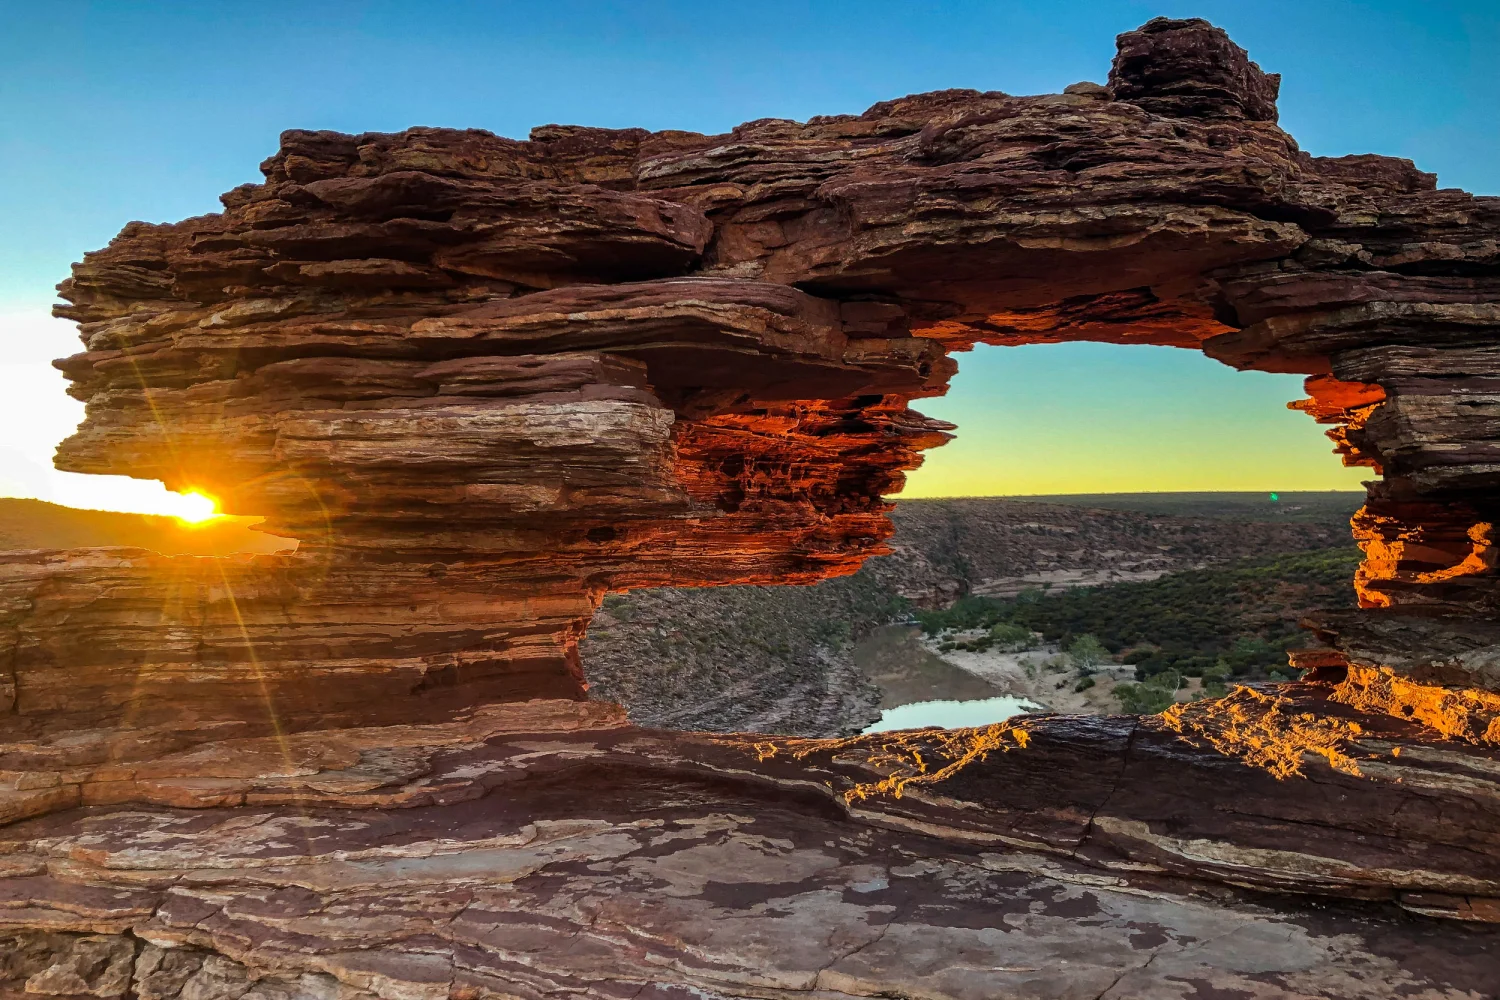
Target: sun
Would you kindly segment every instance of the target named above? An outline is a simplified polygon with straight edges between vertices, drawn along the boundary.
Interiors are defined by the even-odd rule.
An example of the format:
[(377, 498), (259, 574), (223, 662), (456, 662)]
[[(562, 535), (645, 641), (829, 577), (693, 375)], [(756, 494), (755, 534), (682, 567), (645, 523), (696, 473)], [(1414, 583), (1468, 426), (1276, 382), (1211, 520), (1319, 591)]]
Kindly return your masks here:
[(173, 503), (175, 516), (180, 520), (191, 525), (201, 524), (220, 516), (217, 501), (212, 497), (200, 491), (190, 490), (177, 495), (178, 499)]

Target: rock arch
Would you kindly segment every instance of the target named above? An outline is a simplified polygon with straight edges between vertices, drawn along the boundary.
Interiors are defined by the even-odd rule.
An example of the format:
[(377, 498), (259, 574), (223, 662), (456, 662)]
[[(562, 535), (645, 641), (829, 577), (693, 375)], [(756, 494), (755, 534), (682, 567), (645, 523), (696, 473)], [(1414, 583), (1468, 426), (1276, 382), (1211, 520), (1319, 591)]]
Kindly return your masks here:
[[(716, 817), (737, 802), (784, 834), (831, 809), (877, 844), (831, 862), (841, 872), (901, 854), (969, 864), (976, 845), (1061, 861), (1074, 888), (1099, 873), (1176, 899), (1166, 937), (1191, 938), (1190, 887), (1212, 885), (1396, 902), (1412, 911), (1482, 921), (1500, 919), (1500, 810), (1490, 749), (1500, 736), (1496, 649), (1494, 343), (1500, 201), (1442, 189), (1406, 160), (1309, 157), (1276, 124), (1277, 81), (1207, 22), (1157, 20), (1122, 36), (1110, 80), (1036, 98), (953, 90), (883, 102), (861, 115), (748, 122), (725, 136), (545, 126), (521, 143), (482, 132), (417, 128), (396, 135), (287, 132), (259, 183), (226, 193), (223, 212), (169, 225), (132, 224), (59, 287), (87, 350), (60, 363), (89, 414), (58, 454), (58, 467), (203, 488), (302, 543), (296, 554), (206, 560), (109, 549), (0, 555), (5, 660), (5, 818), (21, 820), (15, 883), (41, 917), (11, 921), (65, 965), (89, 931), (139, 965), (146, 952), (120, 935), (211, 950), (247, 968), (322, 975), (375, 994), (441, 980), (470, 993), (706, 989), (862, 989), (909, 975), (802, 956), (672, 944), (675, 973), (659, 973), (640, 912), (592, 958), (526, 961), (475, 927), (392, 931), (324, 908), (376, 905), (367, 883), (329, 874), (218, 878), (211, 893), (149, 844), (173, 838), (187, 854), (231, 849), (236, 821), (286, 828), (359, 809), (370, 835), (307, 833), (304, 858), (374, 857), (397, 840), (449, 854), (478, 850), (475, 831), (440, 849), (423, 823), (463, 824), (464, 807), (528, 777), (516, 809), (555, 823), (675, 822), (662, 783)], [(1365, 550), (1361, 613), (1323, 615), (1311, 681), (1155, 721), (1044, 720), (1026, 729), (825, 744), (643, 733), (583, 696), (576, 640), (604, 592), (643, 586), (812, 581), (854, 570), (889, 534), (884, 497), (949, 429), (908, 405), (945, 389), (954, 348), (1078, 339), (1194, 346), (1233, 366), (1307, 374), (1308, 413), (1329, 425), (1344, 459), (1380, 474), (1354, 527)], [(1352, 931), (1310, 966), (1268, 944), (1287, 975), (1342, 996), (1369, 955)], [(1432, 973), (1483, 980), (1495, 965), (1401, 929), (1379, 928), (1435, 955)], [(1302, 917), (1290, 901), (1273, 918), (1223, 888), (1217, 918), (1259, 928)], [(540, 940), (578, 926), (535, 894), (517, 905)], [(574, 793), (615, 812), (587, 820), (545, 796), (583, 759)], [(431, 908), (463, 878), (434, 870), (419, 892)], [(993, 970), (941, 988), (956, 997), (1009, 980)], [(203, 833), (170, 834), (177, 806), (199, 809)], [(754, 925), (787, 946), (804, 932), (790, 919)], [(117, 874), (132, 850), (151, 873), (132, 882)], [(937, 905), (908, 882), (896, 909)], [(1215, 984), (1249, 982), (1210, 954)], [(94, 889), (115, 895), (80, 908), (66, 900)], [(569, 832), (559, 848), (605, 857)], [(985, 921), (983, 892), (962, 905)]]

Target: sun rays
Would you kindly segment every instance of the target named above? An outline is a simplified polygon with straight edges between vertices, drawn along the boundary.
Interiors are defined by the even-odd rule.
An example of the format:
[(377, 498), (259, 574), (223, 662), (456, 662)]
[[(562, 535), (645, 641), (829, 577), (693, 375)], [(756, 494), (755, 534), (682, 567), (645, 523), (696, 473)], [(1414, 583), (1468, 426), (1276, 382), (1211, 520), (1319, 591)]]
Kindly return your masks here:
[(207, 494), (197, 490), (189, 490), (175, 495), (181, 499), (172, 502), (177, 509), (171, 513), (187, 526), (200, 526), (211, 522), (223, 516), (218, 509), (218, 502)]

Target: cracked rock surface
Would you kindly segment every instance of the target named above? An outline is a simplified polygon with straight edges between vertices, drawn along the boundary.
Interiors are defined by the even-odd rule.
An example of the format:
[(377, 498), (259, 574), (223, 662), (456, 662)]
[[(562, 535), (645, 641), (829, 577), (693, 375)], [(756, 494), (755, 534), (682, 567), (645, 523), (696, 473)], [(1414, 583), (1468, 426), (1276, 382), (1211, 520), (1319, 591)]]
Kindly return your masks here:
[[(88, 416), (57, 454), (58, 467), (200, 488), (299, 544), (296, 552), (199, 558), (111, 548), (0, 552), (0, 997), (605, 997), (1489, 997), (1500, 982), (1500, 698), (1495, 672), (1500, 200), (1444, 189), (1406, 160), (1309, 157), (1275, 124), (1278, 81), (1206, 21), (1158, 19), (1122, 36), (1110, 80), (1032, 98), (954, 89), (879, 103), (863, 114), (750, 122), (724, 135), (542, 126), (526, 141), (442, 128), (356, 136), (296, 130), (219, 212), (168, 225), (133, 223), (59, 287), (86, 350), (60, 362)], [(1362, 610), (1313, 616), (1325, 647), (1296, 654), (1305, 682), (1185, 706), (1148, 720), (1043, 718), (986, 729), (820, 741), (643, 730), (587, 694), (577, 643), (606, 593), (642, 587), (809, 583), (854, 571), (890, 537), (887, 496), (951, 428), (910, 408), (945, 389), (963, 348), (1071, 340), (1177, 345), (1244, 368), (1308, 375), (1303, 411), (1328, 426), (1337, 452), (1376, 477), (1352, 528), (1367, 557), (1355, 581)]]
[[(0, 984), (29, 994), (194, 997), (473, 996), (855, 996), (1194, 997), (1211, 988), (1254, 997), (1485, 996), (1494, 983), (1494, 926), (1425, 916), (1442, 906), (1495, 907), (1500, 888), (1495, 763), (1480, 764), (1451, 749), (1411, 747), (1415, 727), (1398, 724), (1357, 744), (1359, 755), (1385, 757), (1363, 777), (1313, 770), (1299, 786), (1226, 759), (1212, 765), (1149, 720), (1037, 720), (1024, 749), (1012, 741), (936, 784), (911, 784), (900, 798), (844, 794), (893, 770), (889, 754), (943, 761), (957, 751), (930, 734), (782, 742), (640, 730), (594, 709), (591, 729), (456, 740), (441, 730), (409, 734), (405, 762), (370, 781), (389, 733), (348, 730), (342, 760), (310, 742), (211, 745), (171, 763), (117, 804), (93, 804), (10, 824), (0, 842), (0, 940), (14, 954), (0, 961)], [(561, 718), (573, 708), (533, 702), (533, 716)], [(254, 763), (285, 750), (283, 768)]]

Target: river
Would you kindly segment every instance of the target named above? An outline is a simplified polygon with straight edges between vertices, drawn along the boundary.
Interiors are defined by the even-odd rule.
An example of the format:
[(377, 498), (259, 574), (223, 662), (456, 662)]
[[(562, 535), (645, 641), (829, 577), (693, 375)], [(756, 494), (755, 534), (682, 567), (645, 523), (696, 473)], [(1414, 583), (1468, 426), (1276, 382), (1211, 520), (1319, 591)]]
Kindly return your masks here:
[(887, 626), (875, 631), (854, 647), (854, 659), (866, 675), (882, 689), (882, 718), (865, 729), (866, 733), (929, 727), (959, 728), (988, 725), (1025, 712), (1046, 710), (1041, 706), (1024, 698), (1000, 694), (990, 682), (944, 661), (921, 645), (919, 630), (906, 626)]

